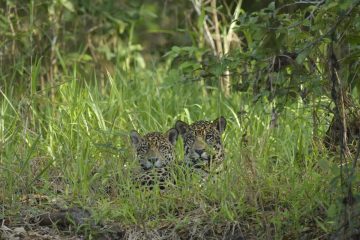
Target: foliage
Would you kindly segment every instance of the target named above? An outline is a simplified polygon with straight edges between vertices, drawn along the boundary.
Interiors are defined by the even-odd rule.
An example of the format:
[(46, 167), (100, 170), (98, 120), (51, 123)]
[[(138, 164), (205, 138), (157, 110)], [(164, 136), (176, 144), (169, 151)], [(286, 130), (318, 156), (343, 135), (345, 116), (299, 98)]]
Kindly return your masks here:
[[(44, 90), (49, 82), (53, 88), (64, 82), (59, 76), (68, 74), (75, 65), (78, 72), (85, 78), (94, 77), (93, 71), (97, 79), (104, 81), (107, 71), (114, 74), (116, 70), (115, 66), (126, 72), (134, 68), (146, 68), (145, 55), (143, 55), (143, 45), (139, 41), (142, 31), (155, 33), (161, 27), (155, 20), (159, 11), (152, 2), (134, 1), (110, 1), (100, 0), (96, 1), (80, 0), (73, 1), (65, 0), (18, 1), (5, 0), (1, 3), (0, 36), (1, 46), (0, 71), (1, 79), (5, 86), (11, 88), (13, 83), (21, 83), (16, 91), (21, 93), (29, 89), (30, 84), (38, 90)], [(34, 72), (39, 75), (39, 82), (34, 82), (33, 76)], [(151, 38), (147, 43), (151, 44), (159, 40)], [(34, 69), (34, 65), (39, 67)]]
[[(51, 209), (54, 203), (64, 208), (80, 206), (91, 211), (91, 217), (98, 223), (120, 222), (130, 239), (145, 234), (149, 238), (171, 237), (204, 239), (210, 236), (228, 238), (231, 232), (249, 238), (309, 238), (351, 236), (359, 226), (359, 173), (357, 165), (359, 150), (348, 156), (331, 152), (322, 141), (333, 124), (333, 115), (343, 125), (342, 114), (357, 108), (359, 93), (359, 25), (360, 1), (312, 1), (288, 3), (284, 1), (272, 2), (263, 8), (264, 1), (215, 1), (216, 8), (207, 1), (167, 2), (163, 6), (152, 1), (56, 0), (27, 1), (3, 0), (0, 4), (0, 180), (3, 184), (0, 193), (2, 223), (24, 224), (26, 216)], [(223, 115), (229, 122), (224, 137), (226, 153), (225, 172), (204, 183), (196, 176), (186, 178), (179, 166), (172, 169), (177, 177), (177, 185), (166, 192), (138, 190), (130, 179), (138, 167), (128, 140), (130, 130), (135, 129), (142, 133), (168, 130), (179, 119), (188, 122), (204, 119), (210, 120)], [(235, 40), (230, 41), (229, 51), (219, 55), (206, 38), (204, 20), (219, 18), (217, 29), (225, 45), (231, 24)], [(230, 75), (231, 91), (224, 95), (220, 79)], [(46, 196), (43, 202), (24, 202), (26, 196)], [(343, 95), (355, 100), (342, 108), (339, 97)], [(88, 238), (96, 236), (96, 230), (89, 226), (83, 226)], [(178, 162), (182, 162), (182, 144), (180, 139), (177, 144)], [(355, 133), (351, 140), (359, 141)], [(334, 78), (341, 84), (334, 85)]]
[[(359, 12), (358, 2), (348, 1), (320, 1), (312, 3), (303, 3), (285, 4), (276, 8), (274, 2), (270, 3), (268, 7), (256, 12), (249, 13), (243, 12), (237, 20), (237, 32), (242, 46), (234, 48), (225, 56), (221, 58), (212, 57), (205, 53), (205, 58), (201, 59), (201, 67), (194, 63), (193, 68), (188, 69), (188, 74), (192, 75), (194, 79), (203, 77), (208, 78), (212, 76), (219, 77), (224, 73), (225, 69), (230, 69), (233, 90), (247, 91), (251, 90), (255, 98), (266, 97), (271, 100), (277, 97), (280, 101), (280, 109), (290, 97), (292, 100), (295, 96), (302, 97), (305, 102), (313, 97), (330, 96), (330, 87), (331, 83), (328, 79), (328, 66), (329, 58), (328, 49), (330, 44), (334, 44), (335, 51), (340, 62), (340, 77), (344, 83), (344, 88), (354, 92), (354, 97), (358, 97), (357, 75), (358, 63), (358, 38), (359, 26), (358, 22)], [(180, 51), (186, 52), (188, 48), (174, 48), (171, 52), (175, 54)], [(200, 54), (204, 54), (204, 50), (199, 49)], [(183, 61), (189, 62), (189, 58)]]
[[(109, 78), (102, 94), (95, 86), (80, 86), (75, 77), (60, 87), (55, 96), (56, 102), (50, 105), (46, 95), (38, 93), (20, 108), (16, 108), (20, 103), (14, 100), (3, 101), (1, 111), (4, 118), (1, 124), (3, 148), (1, 156), (3, 167), (1, 177), (6, 183), (3, 199), (7, 216), (23, 211), (20, 199), (29, 194), (44, 194), (52, 201), (58, 201), (59, 196), (71, 205), (78, 203), (92, 210), (93, 214), (103, 221), (116, 220), (126, 225), (141, 224), (143, 220), (149, 231), (160, 224), (169, 226), (176, 225), (180, 232), (186, 230), (189, 224), (201, 225), (218, 224), (235, 221), (242, 225), (249, 220), (258, 233), (246, 228), (241, 229), (254, 237), (263, 237), (267, 234), (263, 224), (274, 225), (271, 235), (280, 236), (285, 234), (296, 237), (300, 234), (329, 234), (332, 228), (331, 222), (326, 220), (326, 209), (333, 204), (332, 196), (340, 190), (330, 186), (332, 171), (339, 171), (334, 161), (326, 161), (327, 165), (320, 168), (317, 159), (329, 158), (326, 154), (312, 151), (311, 124), (308, 120), (312, 114), (305, 108), (298, 113), (291, 105), (281, 121), (282, 128), (272, 129), (268, 127), (269, 116), (263, 112), (270, 110), (259, 104), (253, 105), (247, 94), (235, 94), (232, 99), (224, 99), (220, 94), (198, 95), (200, 88), (197, 84), (168, 86), (167, 82), (177, 81), (176, 74), (165, 78), (161, 75), (153, 78), (154, 84), (143, 84), (150, 72), (132, 74), (133, 82), (121, 77)], [(178, 186), (164, 194), (144, 192), (135, 188), (129, 177), (136, 167), (128, 139), (128, 131), (135, 128), (144, 133), (153, 130), (164, 130), (172, 126), (177, 118), (189, 121), (205, 118), (211, 119), (221, 115), (227, 116), (229, 124), (225, 137), (228, 170), (215, 184), (211, 182), (201, 189), (195, 177), (191, 182), (179, 176)], [(237, 115), (239, 101), (248, 113), (246, 118)], [(240, 141), (244, 132), (252, 133), (246, 140)], [(312, 225), (316, 218), (324, 229)], [(180, 140), (176, 151), (181, 153), (182, 149)], [(305, 233), (308, 227), (314, 228), (310, 233)], [(334, 189), (329, 193), (325, 190)]]

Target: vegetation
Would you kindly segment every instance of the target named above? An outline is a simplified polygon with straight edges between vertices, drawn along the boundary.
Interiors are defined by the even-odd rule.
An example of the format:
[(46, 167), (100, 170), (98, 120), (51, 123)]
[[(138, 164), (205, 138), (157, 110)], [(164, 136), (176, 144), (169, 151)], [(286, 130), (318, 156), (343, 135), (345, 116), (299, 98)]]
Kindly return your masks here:
[[(1, 0), (0, 7), (0, 175), (1, 237), (11, 239), (21, 234), (29, 237), (84, 236), (90, 239), (108, 238), (155, 239), (246, 239), (357, 239), (360, 235), (359, 185), (360, 177), (358, 164), (360, 123), (359, 107), (360, 1), (345, 0), (288, 2), (211, 0), (169, 1), (42, 0), (34, 1)], [(181, 173), (181, 164), (173, 169), (178, 183), (163, 193), (158, 188), (148, 192), (136, 187), (132, 180), (138, 166), (129, 139), (129, 133), (133, 128), (142, 133), (168, 130), (178, 119), (190, 122), (204, 119), (211, 120), (221, 115), (227, 118), (228, 124), (223, 138), (226, 152), (224, 172), (203, 184), (197, 175), (189, 178)], [(45, 212), (59, 214), (52, 215), (57, 223), (44, 224)], [(180, 138), (177, 143), (178, 163), (182, 162), (183, 150)], [(64, 218), (55, 218), (62, 212), (66, 213)]]

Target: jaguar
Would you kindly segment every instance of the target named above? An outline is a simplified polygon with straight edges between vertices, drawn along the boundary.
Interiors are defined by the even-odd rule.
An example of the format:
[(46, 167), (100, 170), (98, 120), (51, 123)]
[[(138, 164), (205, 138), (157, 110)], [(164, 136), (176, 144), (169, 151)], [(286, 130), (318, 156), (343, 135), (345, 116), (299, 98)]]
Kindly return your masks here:
[(175, 146), (178, 136), (178, 132), (175, 128), (171, 128), (166, 133), (154, 132), (148, 133), (142, 137), (135, 129), (130, 132), (130, 139), (135, 152), (136, 158), (141, 167), (140, 172), (134, 179), (140, 185), (152, 189), (157, 183), (160, 189), (165, 189), (165, 185), (167, 185), (171, 179), (171, 175), (169, 167), (175, 160)]
[(192, 168), (202, 169), (203, 171), (208, 172), (221, 166), (225, 156), (224, 149), (222, 142), (221, 137), (226, 127), (227, 122), (225, 118), (222, 116), (212, 121), (206, 121), (202, 120), (195, 122), (191, 124), (188, 124), (180, 120), (176, 121), (175, 127), (181, 136), (183, 140), (184, 146), (184, 160), (186, 165)]

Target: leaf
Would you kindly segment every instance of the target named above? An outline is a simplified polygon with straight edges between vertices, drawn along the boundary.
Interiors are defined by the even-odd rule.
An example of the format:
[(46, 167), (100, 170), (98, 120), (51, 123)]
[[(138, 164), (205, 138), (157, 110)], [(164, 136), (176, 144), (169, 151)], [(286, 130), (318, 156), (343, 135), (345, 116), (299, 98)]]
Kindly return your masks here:
[(343, 58), (342, 62), (348, 64), (350, 64), (359, 59), (360, 59), (360, 51), (353, 51), (352, 53)]
[(40, 74), (41, 64), (42, 57), (40, 57), (35, 63), (32, 67), (31, 65), (32, 72), (31, 77), (31, 94), (35, 94), (36, 93), (36, 89), (39, 83), (39, 78)]
[(325, 171), (329, 170), (329, 164), (328, 160), (322, 159), (321, 158), (318, 162), (319, 167), (323, 170)]
[(327, 210), (327, 215), (329, 218), (333, 218), (337, 216), (337, 209), (336, 204), (331, 204), (329, 208)]
[(298, 64), (302, 64), (304, 62), (308, 55), (308, 51), (304, 51), (302, 52), (296, 57), (296, 61)]
[(68, 0), (60, 0), (60, 2), (65, 8), (71, 12), (75, 12), (74, 6), (72, 2)]
[(317, 225), (326, 233), (330, 232), (329, 231), (325, 226), (324, 223), (319, 220), (318, 219), (318, 218), (313, 219), (315, 220)]
[(345, 10), (351, 7), (354, 1), (355, 0), (340, 0), (339, 4), (339, 8), (342, 10)]
[(118, 18), (114, 17), (110, 14), (105, 12), (106, 13), (102, 13), (106, 16), (106, 18), (118, 25), (118, 30), (120, 34), (124, 33), (124, 32), (128, 26), (128, 24), (122, 20)]
[(274, 1), (270, 3), (267, 8), (270, 10), (274, 11), (275, 9), (275, 2)]
[(82, 54), (80, 58), (80, 60), (85, 62), (92, 61), (93, 60), (91, 55), (87, 54)]
[(187, 61), (182, 63), (181, 63), (179, 67), (179, 69), (185, 69), (189, 68), (195, 64), (189, 61)]
[(347, 41), (351, 44), (352, 44), (356, 45), (360, 43), (360, 34), (356, 33), (353, 33), (346, 36), (346, 41)]
[(327, 7), (324, 9), (329, 10), (332, 8), (334, 8), (338, 7), (338, 2), (336, 1), (326, 1), (325, 6)]

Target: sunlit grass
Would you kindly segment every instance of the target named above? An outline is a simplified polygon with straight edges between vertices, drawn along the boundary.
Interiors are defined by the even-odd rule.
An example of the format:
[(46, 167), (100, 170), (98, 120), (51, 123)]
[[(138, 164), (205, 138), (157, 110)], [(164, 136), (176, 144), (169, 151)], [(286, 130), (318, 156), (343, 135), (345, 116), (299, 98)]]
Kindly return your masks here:
[[(84, 81), (74, 71), (69, 80), (57, 87), (54, 102), (49, 97), (49, 91), (35, 92), (33, 86), (30, 94), (17, 98), (11, 96), (11, 89), (2, 93), (0, 128), (1, 148), (1, 171), (0, 178), (3, 183), (2, 203), (5, 207), (5, 214), (14, 214), (21, 205), (20, 196), (32, 193), (47, 195), (51, 199), (61, 199), (68, 204), (79, 204), (90, 209), (96, 219), (117, 221), (127, 225), (135, 224), (152, 228), (163, 226), (174, 226), (179, 230), (190, 227), (232, 222), (240, 224), (244, 230), (258, 237), (274, 236), (278, 238), (285, 236), (299, 237), (310, 228), (315, 232), (326, 234), (326, 229), (331, 229), (331, 225), (326, 219), (326, 210), (332, 203), (332, 196), (337, 190), (329, 193), (330, 183), (337, 174), (330, 170), (332, 163), (329, 157), (328, 168), (318, 167), (319, 159), (328, 158), (327, 154), (314, 150), (314, 140), (312, 134), (311, 107), (297, 102), (285, 109), (279, 117), (279, 128), (270, 128), (271, 110), (266, 102), (253, 103), (249, 93), (236, 93), (227, 99), (215, 88), (205, 94), (200, 83), (183, 83), (174, 71), (166, 76), (155, 71), (135, 72), (127, 75), (123, 73), (108, 76), (103, 89), (92, 81)], [(226, 152), (225, 169), (215, 180), (202, 184), (198, 177), (188, 178), (180, 174), (181, 170), (174, 168), (174, 174), (178, 173), (176, 186), (168, 189), (164, 194), (159, 191), (144, 191), (135, 187), (131, 180), (133, 172), (138, 166), (129, 143), (128, 134), (133, 128), (142, 133), (153, 131), (165, 131), (174, 126), (177, 119), (191, 122), (203, 119), (212, 120), (221, 115), (227, 118), (228, 125), (223, 137)], [(179, 137), (177, 145), (178, 163), (183, 159), (182, 141)], [(322, 132), (326, 129), (324, 114)]]

